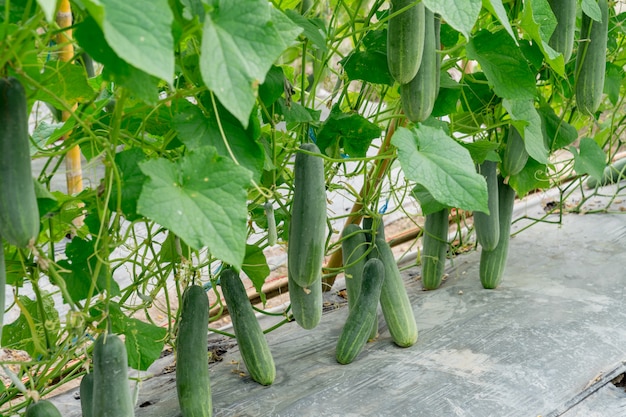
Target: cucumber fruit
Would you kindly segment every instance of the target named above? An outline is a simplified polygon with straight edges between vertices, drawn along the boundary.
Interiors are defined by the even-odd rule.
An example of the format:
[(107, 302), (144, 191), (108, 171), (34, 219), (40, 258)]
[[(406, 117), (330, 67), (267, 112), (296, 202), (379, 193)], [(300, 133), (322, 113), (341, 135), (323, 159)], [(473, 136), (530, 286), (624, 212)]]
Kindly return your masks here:
[(401, 347), (408, 347), (413, 345), (417, 341), (418, 335), (418, 331), (412, 307), (402, 278), (391, 248), (384, 238), (378, 237), (375, 240), (376, 257), (382, 261), (385, 268), (385, 277), (381, 291), (380, 299), (380, 303), (383, 314), (392, 338), (395, 344)]
[(274, 210), (272, 203), (268, 201), (264, 205), (264, 209), (267, 220), (268, 226), (268, 242), (269, 246), (275, 246), (277, 239), (277, 232), (275, 215)]
[(425, 9), (424, 28), (425, 30), (423, 51), (421, 60), (421, 64), (418, 71), (413, 79), (400, 87), (400, 93), (403, 112), (411, 122), (415, 123), (424, 121), (431, 115), (438, 92), (438, 83), (437, 78), (439, 78), (437, 44), (437, 37), (435, 31), (435, 15), (427, 8)]
[(388, 22), (387, 35), (387, 61), (389, 70), (391, 75), (399, 84), (405, 84), (409, 82), (414, 78), (418, 71), (422, 61), (422, 55), (424, 47), (425, 25), (425, 8), (423, 2), (415, 4), (415, 0), (390, 0), (390, 15), (409, 6), (405, 11), (391, 17)]
[(515, 127), (511, 125), (508, 132), (502, 160), (502, 170), (504, 176), (508, 176), (515, 175), (522, 171), (528, 161), (529, 155), (525, 147), (525, 143), (519, 132)]
[(16, 78), (0, 78), (0, 230), (0, 234), (11, 244), (23, 248), (36, 241), (40, 228), (40, 220), (32, 174), (29, 142), (27, 104), (24, 88)]
[(377, 310), (383, 283), (385, 268), (382, 262), (379, 259), (373, 258), (367, 261), (364, 266), (362, 271), (363, 277), (362, 284), (359, 295), (350, 310), (336, 347), (336, 360), (342, 364), (347, 364), (352, 362), (362, 350), (368, 339), (371, 329), (377, 318)]
[(485, 160), (479, 167), (480, 174), (484, 176), (487, 184), (488, 196), (488, 204), (489, 214), (482, 212), (473, 212), (474, 224), (477, 240), (483, 249), (488, 250), (494, 250), (498, 243), (500, 238), (500, 227), (498, 203), (499, 199), (498, 192), (498, 186), (497, 163), (492, 161)]
[(190, 285), (183, 292), (181, 312), (176, 342), (176, 387), (179, 404), (183, 417), (210, 417), (212, 413), (212, 401), (208, 365), (208, 341), (209, 303), (207, 295), (201, 285)]
[(481, 282), (484, 288), (489, 289), (495, 289), (501, 282), (507, 259), (510, 236), (510, 230), (515, 199), (515, 191), (509, 185), (504, 183), (503, 178), (499, 175), (498, 182), (499, 228), (500, 239), (496, 247), (492, 250), (482, 250), (480, 259), (479, 272)]
[(80, 383), (79, 389), (81, 409), (82, 413), (82, 417), (93, 417), (93, 402), (94, 384), (93, 371), (84, 375)]
[(317, 146), (311, 143), (301, 144), (300, 149), (313, 153), (313, 155), (301, 152), (296, 153), (294, 169), (294, 187), (289, 234), (288, 257), (288, 273), (292, 280), (302, 287), (307, 287), (321, 280), (322, 267), (325, 249), (326, 231), (326, 220), (327, 216), (324, 168), (324, 164)]
[(128, 364), (127, 353), (124, 342), (114, 333), (102, 334), (96, 339), (93, 354), (93, 417), (134, 417), (134, 405), (128, 379)]
[(597, 111), (601, 103), (604, 86), (606, 66), (606, 57), (608, 34), (608, 5), (607, 0), (598, 0), (603, 22), (596, 22), (583, 12), (582, 18), (579, 47), (577, 52), (575, 89), (577, 108), (583, 113), (591, 115)]
[(421, 258), (422, 268), (422, 284), (425, 289), (430, 290), (437, 289), (441, 283), (445, 268), (446, 256), (448, 244), (447, 240), (449, 229), (449, 209), (445, 208), (436, 212), (426, 215), (423, 238), (423, 245)]
[(563, 55), (566, 64), (571, 57), (575, 38), (577, 4), (577, 0), (547, 0), (557, 20), (557, 25), (549, 40), (549, 46)]
[(248, 297), (244, 286), (238, 274), (232, 268), (225, 268), (220, 275), (220, 281), (225, 301), (231, 316), (234, 331), (243, 361), (252, 379), (262, 385), (269, 385), (273, 383), (276, 375), (275, 364), (265, 336), (260, 326)]
[(50, 402), (46, 400), (39, 400), (39, 401), (28, 406), (24, 417), (62, 417), (62, 416), (58, 409)]
[(602, 186), (619, 182), (622, 180), (626, 179), (626, 157), (618, 160), (604, 169), (602, 180), (599, 182), (595, 179), (591, 177), (588, 178), (586, 182), (586, 186), (593, 189), (599, 186)]
[(290, 298), (290, 309), (296, 322), (301, 327), (308, 330), (312, 329), (318, 325), (321, 319), (323, 308), (323, 300), (322, 281), (320, 280), (312, 284), (305, 288), (300, 286), (294, 282), (292, 278), (288, 275), (288, 290)]

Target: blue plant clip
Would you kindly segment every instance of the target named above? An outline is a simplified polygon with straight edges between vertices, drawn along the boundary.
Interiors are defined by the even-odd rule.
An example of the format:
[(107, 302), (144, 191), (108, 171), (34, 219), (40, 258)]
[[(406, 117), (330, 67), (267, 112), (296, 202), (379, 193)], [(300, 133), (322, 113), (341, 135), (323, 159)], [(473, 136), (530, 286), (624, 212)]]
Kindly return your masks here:
[(387, 198), (384, 204), (379, 210), (379, 214), (385, 214), (388, 208), (389, 198)]
[(315, 133), (312, 127), (310, 126), (309, 125), (308, 131), (308, 135), (309, 139), (313, 141), (315, 143), (317, 143)]

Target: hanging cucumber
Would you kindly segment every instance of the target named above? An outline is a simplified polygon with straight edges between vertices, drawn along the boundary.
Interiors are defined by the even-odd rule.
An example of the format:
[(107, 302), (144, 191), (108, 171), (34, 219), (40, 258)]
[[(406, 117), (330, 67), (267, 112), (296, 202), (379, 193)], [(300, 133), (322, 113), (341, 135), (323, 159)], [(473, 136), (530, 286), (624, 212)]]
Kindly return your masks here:
[(93, 371), (84, 375), (80, 383), (79, 389), (81, 409), (82, 413), (82, 417), (93, 417), (93, 396), (94, 384)]
[(382, 261), (385, 268), (385, 277), (382, 288), (380, 298), (381, 308), (386, 322), (392, 338), (395, 344), (401, 347), (408, 347), (413, 345), (417, 341), (418, 331), (412, 307), (403, 280), (391, 249), (388, 243), (383, 238), (377, 237), (375, 243), (376, 257)]
[(479, 167), (480, 174), (484, 176), (487, 184), (488, 196), (488, 204), (489, 214), (478, 211), (474, 212), (474, 224), (477, 240), (483, 249), (488, 250), (494, 250), (498, 243), (500, 238), (500, 225), (498, 203), (499, 199), (498, 192), (498, 186), (497, 163), (492, 161), (485, 160)]
[[(370, 243), (372, 242), (374, 236), (379, 237), (385, 238), (385, 234), (384, 223), (381, 217), (377, 217), (375, 220), (373, 217), (364, 217), (362, 221), (364, 231), (367, 242)], [(376, 229), (374, 234), (374, 224), (376, 224)]]
[(301, 145), (300, 149), (313, 154), (300, 152), (296, 154), (294, 169), (294, 187), (289, 234), (288, 257), (288, 273), (294, 282), (303, 287), (307, 287), (321, 280), (322, 267), (325, 249), (327, 214), (324, 169), (324, 164), (317, 146), (311, 143)]
[(602, 22), (596, 22), (583, 12), (582, 19), (579, 45), (577, 53), (575, 91), (578, 110), (586, 114), (591, 115), (597, 111), (601, 103), (604, 86), (606, 66), (606, 57), (608, 34), (608, 5), (607, 0), (598, 0), (598, 5), (601, 11)]
[(390, 18), (388, 22), (387, 37), (387, 62), (390, 73), (395, 80), (401, 84), (405, 84), (409, 82), (414, 78), (418, 71), (422, 61), (422, 55), (424, 47), (425, 27), (425, 8), (423, 2), (415, 4), (415, 0), (390, 0), (390, 14), (395, 13), (409, 6), (405, 11)]
[(549, 40), (549, 46), (558, 52), (562, 53), (566, 64), (571, 57), (575, 36), (577, 0), (547, 0), (557, 20), (557, 25)]
[(191, 285), (186, 288), (183, 294), (180, 319), (176, 342), (176, 387), (179, 404), (183, 417), (210, 417), (212, 413), (212, 401), (208, 365), (208, 341), (209, 303), (207, 295), (201, 285)]
[(372, 327), (376, 320), (378, 304), (384, 279), (385, 267), (380, 259), (372, 258), (367, 261), (363, 268), (363, 277), (362, 284), (359, 295), (350, 310), (336, 347), (336, 360), (342, 364), (347, 364), (352, 362), (356, 358), (363, 348), (367, 341)]
[(415, 123), (424, 121), (431, 115), (438, 92), (438, 83), (437, 79), (439, 76), (438, 68), (437, 37), (435, 31), (435, 15), (427, 8), (425, 9), (424, 28), (425, 30), (423, 52), (419, 69), (414, 78), (406, 84), (401, 85), (400, 92), (402, 106), (404, 113), (410, 121)]
[(46, 400), (39, 400), (39, 401), (28, 406), (24, 417), (62, 417), (60, 411), (50, 402)]
[(242, 358), (252, 379), (262, 385), (269, 385), (273, 383), (276, 373), (274, 361), (266, 339), (260, 326), (248, 297), (244, 286), (239, 276), (234, 270), (228, 268), (223, 270), (220, 276), (220, 283), (231, 318), (234, 331)]
[(10, 244), (24, 248), (31, 242), (36, 241), (40, 228), (40, 220), (32, 174), (29, 142), (27, 104), (24, 88), (16, 78), (0, 78), (0, 233)]
[(128, 377), (128, 365), (127, 352), (123, 341), (114, 333), (102, 334), (96, 339), (93, 354), (93, 384), (93, 417), (133, 417), (135, 412)]
[(492, 250), (482, 250), (480, 259), (479, 272), (481, 282), (484, 288), (489, 289), (495, 289), (501, 282), (507, 259), (510, 236), (510, 230), (515, 199), (515, 192), (509, 185), (504, 183), (502, 177), (498, 177), (498, 190), (499, 220), (500, 224), (499, 229), (500, 238), (497, 246)]
[(436, 212), (426, 215), (423, 238), (423, 246), (421, 258), (422, 266), (422, 284), (425, 289), (430, 290), (437, 289), (441, 283), (445, 268), (446, 256), (448, 244), (449, 220), (449, 209), (445, 208)]
[(524, 141), (519, 132), (515, 127), (511, 125), (507, 135), (507, 140), (502, 159), (502, 173), (504, 177), (508, 176), (515, 175), (522, 171), (528, 161), (529, 155), (525, 147)]
[(271, 246), (275, 246), (277, 239), (277, 232), (275, 215), (274, 210), (272, 203), (268, 201), (264, 205), (264, 210), (266, 215), (268, 226), (268, 244)]
[(296, 322), (301, 327), (308, 330), (312, 329), (318, 325), (321, 319), (323, 308), (323, 300), (322, 281), (320, 280), (305, 288), (300, 286), (294, 282), (292, 278), (288, 276), (288, 290), (290, 298), (290, 309)]

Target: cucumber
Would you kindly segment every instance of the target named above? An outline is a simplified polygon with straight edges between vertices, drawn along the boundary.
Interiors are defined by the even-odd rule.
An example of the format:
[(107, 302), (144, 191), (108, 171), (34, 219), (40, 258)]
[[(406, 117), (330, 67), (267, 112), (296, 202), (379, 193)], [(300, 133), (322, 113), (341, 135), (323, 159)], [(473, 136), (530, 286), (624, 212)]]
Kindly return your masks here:
[(93, 390), (94, 384), (93, 371), (84, 375), (80, 383), (79, 389), (81, 409), (82, 413), (82, 417), (93, 417), (93, 396), (94, 392)]
[(402, 278), (392, 251), (388, 243), (383, 238), (377, 237), (375, 241), (376, 256), (382, 261), (385, 268), (385, 277), (380, 297), (381, 308), (386, 322), (392, 338), (395, 344), (401, 347), (408, 347), (413, 345), (417, 341), (418, 331), (412, 307)]
[(367, 261), (363, 268), (363, 277), (362, 284), (358, 298), (351, 308), (336, 347), (336, 360), (341, 364), (347, 364), (352, 362), (362, 350), (368, 339), (371, 329), (377, 318), (377, 310), (384, 278), (385, 267), (380, 259), (372, 258)]
[(474, 224), (477, 240), (483, 249), (492, 250), (497, 246), (500, 238), (500, 227), (498, 203), (499, 199), (498, 192), (498, 186), (497, 163), (492, 161), (485, 160), (479, 167), (480, 174), (483, 175), (487, 183), (488, 197), (488, 204), (489, 214), (482, 212), (474, 212)]
[(290, 309), (296, 322), (301, 327), (308, 330), (315, 328), (319, 323), (321, 319), (323, 308), (323, 301), (322, 282), (321, 280), (305, 288), (301, 287), (288, 276), (288, 289), (291, 305)]
[(277, 239), (277, 232), (275, 215), (274, 210), (272, 203), (268, 201), (264, 205), (264, 210), (266, 215), (268, 226), (268, 242), (269, 246), (275, 246)]
[[(322, 267), (325, 249), (326, 231), (326, 220), (327, 216), (324, 168), (323, 159), (319, 156), (299, 152), (296, 156), (294, 168), (294, 187), (289, 234), (288, 257), (288, 274), (300, 287), (307, 287), (321, 280)], [(314, 143), (301, 144), (300, 149), (320, 155), (320, 151)]]
[(588, 178), (586, 182), (586, 187), (591, 188), (595, 188), (599, 186), (602, 186), (619, 182), (622, 180), (626, 179), (626, 157), (618, 160), (612, 164), (607, 166), (604, 170), (602, 180), (599, 182), (595, 179), (591, 177)]
[(62, 417), (62, 416), (58, 409), (50, 402), (46, 400), (39, 400), (39, 401), (28, 406), (24, 415), (24, 417)]
[(423, 238), (423, 246), (421, 258), (422, 268), (422, 284), (425, 289), (430, 290), (437, 289), (441, 283), (445, 268), (446, 256), (448, 244), (447, 240), (449, 229), (449, 209), (445, 208), (436, 212), (426, 215)]
[(363, 224), (363, 228), (367, 242), (371, 243), (373, 239), (373, 235), (384, 238), (385, 236), (384, 223), (381, 217), (376, 218), (376, 229), (375, 234), (373, 228), (375, 222), (373, 217), (364, 217), (362, 222)]
[(601, 104), (605, 78), (607, 42), (608, 38), (608, 5), (607, 0), (598, 0), (603, 22), (596, 22), (583, 12), (582, 18), (579, 47), (577, 52), (575, 90), (577, 107), (580, 112), (590, 115), (596, 112)]
[(441, 56), (439, 52), (441, 48), (441, 38), (440, 34), (441, 30), (441, 15), (436, 13), (434, 16), (434, 30), (435, 36), (436, 58), (436, 84), (435, 86), (436, 96), (437, 98), (440, 88), (440, 84), (441, 62)]
[(505, 145), (502, 161), (502, 169), (504, 177), (508, 176), (515, 175), (522, 171), (528, 161), (529, 155), (525, 147), (525, 143), (519, 132), (515, 127), (511, 125), (508, 132), (506, 146)]
[[(348, 304), (349, 309), (352, 309), (358, 299), (363, 281), (363, 269), (367, 260), (369, 244), (367, 237), (368, 233), (365, 233), (357, 224), (349, 224), (344, 229), (342, 233), (342, 252)], [(368, 339), (376, 339), (378, 331), (378, 320), (375, 319)]]
[(265, 336), (260, 326), (248, 297), (244, 286), (238, 274), (232, 269), (228, 268), (223, 270), (220, 276), (220, 281), (225, 301), (231, 316), (234, 331), (242, 358), (251, 378), (262, 385), (269, 385), (273, 383), (276, 375), (276, 371), (274, 361)]
[(499, 176), (498, 181), (498, 191), (499, 217), (500, 225), (499, 229), (500, 237), (498, 244), (493, 250), (482, 250), (480, 259), (479, 272), (481, 282), (484, 288), (489, 289), (495, 289), (501, 282), (507, 259), (510, 236), (510, 230), (515, 199), (515, 192), (509, 185), (504, 183), (503, 178)]
[(563, 55), (566, 64), (571, 57), (575, 38), (577, 4), (577, 0), (547, 0), (557, 20), (557, 25), (549, 40), (549, 46)]
[(0, 78), (0, 229), (0, 233), (10, 244), (23, 248), (36, 241), (40, 230), (40, 220), (32, 174), (29, 142), (27, 104), (24, 88), (16, 78)]
[(190, 285), (183, 292), (181, 313), (176, 342), (176, 387), (179, 404), (183, 417), (210, 417), (212, 413), (212, 401), (208, 365), (208, 341), (209, 303), (207, 295), (201, 285)]
[(115, 333), (102, 334), (96, 339), (93, 354), (93, 384), (93, 417), (129, 417), (134, 416), (134, 407), (128, 377), (128, 364), (126, 348), (123, 341)]
[(424, 47), (425, 25), (425, 8), (423, 2), (415, 4), (415, 0), (390, 0), (390, 15), (408, 6), (412, 6), (403, 12), (390, 18), (388, 22), (387, 35), (387, 62), (390, 73), (395, 80), (401, 84), (405, 84), (409, 82), (414, 78), (418, 71), (422, 61), (422, 55)]
[(400, 93), (403, 112), (411, 122), (415, 123), (424, 121), (431, 115), (437, 95), (438, 81), (439, 73), (438, 68), (437, 37), (435, 33), (435, 15), (427, 8), (425, 9), (424, 28), (425, 30), (423, 52), (421, 60), (421, 64), (417, 73), (413, 79), (407, 83), (400, 86)]

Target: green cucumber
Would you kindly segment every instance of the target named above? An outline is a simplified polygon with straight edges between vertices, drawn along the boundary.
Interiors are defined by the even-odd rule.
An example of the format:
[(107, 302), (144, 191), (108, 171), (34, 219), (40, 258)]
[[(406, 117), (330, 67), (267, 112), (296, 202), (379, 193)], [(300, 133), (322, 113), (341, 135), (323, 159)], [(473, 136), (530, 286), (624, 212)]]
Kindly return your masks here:
[(574, 43), (576, 24), (577, 0), (547, 0), (557, 20), (557, 25), (549, 40), (549, 46), (563, 55), (566, 64), (571, 57)]
[(274, 210), (272, 203), (268, 201), (264, 205), (264, 209), (267, 220), (268, 226), (268, 244), (271, 246), (275, 246), (277, 239), (277, 232), (275, 215)]
[(403, 280), (391, 249), (388, 243), (383, 238), (377, 237), (375, 241), (376, 256), (382, 261), (385, 268), (385, 277), (380, 297), (381, 308), (386, 322), (392, 338), (395, 344), (401, 347), (408, 347), (413, 345), (417, 341), (418, 335), (418, 331), (416, 322), (412, 307)]
[(50, 402), (46, 400), (39, 400), (39, 401), (28, 406), (24, 417), (62, 417), (60, 411)]
[(362, 350), (368, 339), (373, 325), (376, 321), (378, 304), (384, 280), (385, 267), (380, 259), (372, 258), (365, 263), (362, 273), (363, 277), (362, 284), (358, 298), (351, 308), (336, 347), (336, 360), (342, 364), (347, 364), (352, 362)]
[(24, 88), (16, 78), (0, 78), (0, 230), (0, 234), (11, 244), (23, 248), (36, 241), (40, 228), (40, 220), (32, 174), (28, 128), (27, 103)]
[[(385, 232), (384, 223), (381, 217), (377, 217), (375, 220), (373, 217), (364, 217), (362, 221), (364, 231), (367, 242), (371, 243), (373, 239), (373, 234), (377, 237), (385, 237)], [(373, 230), (374, 223), (376, 223), (376, 231)]]
[(473, 216), (474, 220), (474, 224), (477, 240), (483, 249), (492, 250), (497, 246), (500, 238), (500, 227), (498, 203), (499, 199), (498, 192), (498, 186), (497, 163), (492, 161), (485, 160), (479, 167), (480, 174), (484, 176), (487, 184), (488, 196), (488, 204), (489, 214), (482, 212), (476, 211)]
[(606, 57), (608, 34), (608, 5), (607, 0), (598, 0), (598, 5), (601, 11), (602, 22), (596, 22), (583, 12), (582, 18), (579, 47), (577, 52), (575, 90), (578, 110), (586, 114), (591, 115), (597, 111), (601, 103), (604, 86), (606, 66)]
[(500, 238), (497, 246), (492, 250), (482, 250), (480, 259), (479, 272), (481, 282), (484, 288), (489, 289), (495, 289), (501, 282), (507, 259), (510, 236), (510, 230), (515, 199), (515, 192), (512, 187), (504, 183), (503, 178), (499, 176), (498, 181), (498, 188), (499, 220), (500, 224), (499, 229)]
[(426, 215), (422, 241), (423, 246), (421, 258), (422, 268), (422, 284), (425, 289), (430, 290), (437, 289), (441, 283), (445, 268), (446, 256), (448, 244), (447, 240), (449, 231), (449, 209), (445, 208), (436, 212)]
[(519, 132), (515, 127), (511, 125), (508, 131), (506, 144), (503, 155), (502, 162), (502, 167), (503, 175), (506, 176), (517, 175), (525, 166), (528, 160), (529, 155), (525, 147), (525, 143)]
[(626, 158), (622, 158), (611, 164), (606, 167), (603, 172), (603, 176), (601, 181), (599, 182), (595, 179), (591, 177), (588, 178), (586, 182), (586, 186), (592, 189), (597, 187), (620, 182), (622, 180), (626, 179)]
[(296, 154), (294, 169), (294, 187), (289, 234), (288, 257), (288, 274), (300, 287), (307, 287), (321, 280), (322, 267), (325, 250), (326, 230), (326, 220), (327, 216), (324, 168), (324, 164), (317, 146), (311, 143), (301, 145), (300, 149), (313, 153), (313, 155), (300, 152)]
[(409, 8), (399, 14), (391, 17), (388, 22), (387, 35), (387, 62), (390, 73), (395, 80), (401, 84), (405, 84), (409, 82), (414, 78), (418, 71), (422, 61), (422, 55), (424, 47), (425, 25), (425, 7), (422, 1), (416, 4), (414, 0), (390, 0), (390, 15), (410, 6)]
[(212, 401), (208, 365), (208, 341), (209, 303), (207, 295), (201, 285), (190, 285), (185, 290), (182, 297), (181, 312), (176, 342), (176, 387), (179, 404), (183, 417), (210, 417), (212, 413)]
[(400, 92), (402, 106), (404, 113), (411, 122), (415, 123), (424, 121), (431, 115), (438, 92), (438, 84), (437, 79), (439, 76), (438, 68), (437, 37), (435, 31), (435, 19), (434, 15), (427, 7), (425, 10), (425, 22), (424, 26), (425, 30), (423, 52), (419, 69), (414, 78), (406, 84), (401, 85)]
[(243, 361), (252, 379), (262, 385), (269, 385), (273, 383), (276, 375), (275, 364), (265, 336), (260, 326), (248, 297), (244, 286), (238, 274), (232, 269), (228, 268), (223, 270), (220, 276), (220, 281), (225, 301), (231, 316), (234, 331)]
[(441, 48), (441, 38), (440, 34), (441, 30), (441, 15), (436, 13), (434, 16), (434, 29), (435, 37), (436, 55), (437, 53), (436, 62), (436, 84), (435, 86), (436, 96), (437, 98), (440, 88), (440, 84), (441, 62), (442, 58), (439, 52)]
[(80, 383), (79, 389), (81, 409), (82, 413), (82, 417), (93, 417), (93, 406), (94, 382), (93, 371), (84, 375)]
[(128, 377), (128, 364), (127, 353), (124, 342), (114, 333), (102, 334), (96, 339), (93, 354), (93, 417), (134, 417), (134, 407)]
[[(358, 299), (363, 280), (363, 269), (368, 257), (368, 249), (370, 245), (367, 239), (367, 234), (357, 224), (349, 224), (344, 229), (342, 233), (342, 252), (348, 304), (349, 310), (353, 307)], [(375, 339), (378, 332), (378, 320), (374, 320), (369, 339)]]
[(323, 310), (323, 300), (322, 281), (320, 280), (307, 287), (301, 287), (291, 279), (288, 274), (288, 290), (290, 298), (290, 309), (293, 316), (298, 325), (303, 328), (309, 330), (315, 328), (320, 322)]

